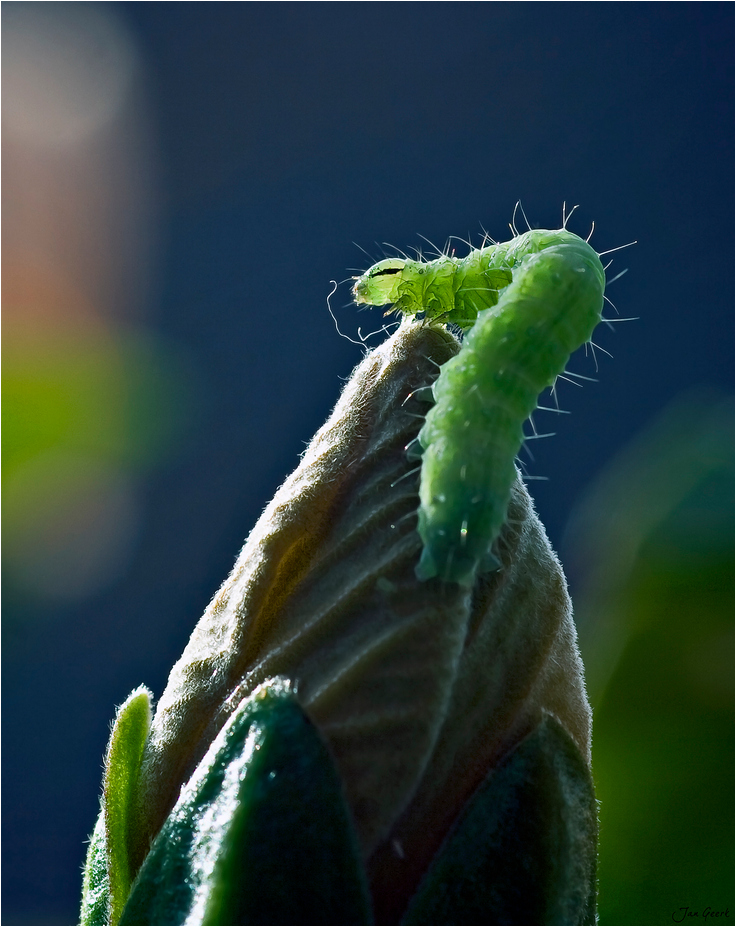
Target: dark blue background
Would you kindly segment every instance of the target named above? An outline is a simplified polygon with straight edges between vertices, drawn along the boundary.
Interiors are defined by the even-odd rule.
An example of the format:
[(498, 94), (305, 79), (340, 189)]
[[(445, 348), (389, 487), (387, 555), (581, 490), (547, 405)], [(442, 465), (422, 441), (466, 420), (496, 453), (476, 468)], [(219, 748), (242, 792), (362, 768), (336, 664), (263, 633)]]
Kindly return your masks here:
[[(370, 262), (353, 241), (380, 258), (382, 242), (421, 248), (420, 233), (442, 245), (450, 234), (479, 238), (481, 225), (503, 240), (518, 198), (533, 226), (559, 226), (563, 204), (581, 204), (569, 227), (585, 236), (595, 219), (594, 245), (603, 251), (637, 239), (639, 244), (616, 255), (610, 275), (630, 269), (609, 291), (622, 317), (639, 317), (595, 336), (614, 359), (599, 353), (599, 382), (578, 389), (563, 383), (560, 402), (574, 415), (538, 422), (558, 437), (536, 444), (533, 471), (550, 479), (531, 487), (555, 547), (576, 496), (614, 451), (687, 385), (704, 384), (730, 391), (733, 379), (732, 155), (733, 7), (725, 3), (116, 3), (142, 55), (160, 161), (163, 245), (151, 318), (160, 336), (188, 352), (197, 375), (189, 438), (178, 457), (148, 478), (145, 529), (131, 570), (110, 590), (49, 620), (15, 623), (4, 644), (4, 923), (75, 923), (85, 840), (96, 815), (102, 758), (113, 707), (143, 681), (159, 696), (172, 665), (259, 513), (337, 399), (341, 381), (361, 357), (360, 349), (337, 335), (325, 303), (331, 284)], [(359, 317), (344, 285), (332, 301), (343, 332), (380, 327), (380, 313)], [(572, 369), (596, 377), (593, 361), (580, 354)]]

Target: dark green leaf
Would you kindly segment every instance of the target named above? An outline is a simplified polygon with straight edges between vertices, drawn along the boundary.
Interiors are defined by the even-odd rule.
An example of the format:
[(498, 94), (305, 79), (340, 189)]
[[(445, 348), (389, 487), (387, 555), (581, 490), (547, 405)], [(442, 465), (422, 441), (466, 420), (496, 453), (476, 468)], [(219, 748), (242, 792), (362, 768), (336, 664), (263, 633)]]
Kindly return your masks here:
[(478, 924), (563, 925), (594, 924), (597, 821), (596, 804), (589, 770), (568, 733), (549, 715), (487, 779), (472, 799), (433, 862), (410, 905), (403, 923), (409, 925)]
[(107, 854), (104, 824), (104, 812), (100, 811), (94, 831), (91, 837), (85, 864), (80, 921), (81, 927), (101, 927), (108, 923), (109, 888)]
[(278, 681), (264, 685), (242, 702), (213, 743), (154, 842), (136, 880), (122, 918), (121, 924), (354, 924), (369, 923), (367, 889), (351, 823), (331, 756), (286, 683)]

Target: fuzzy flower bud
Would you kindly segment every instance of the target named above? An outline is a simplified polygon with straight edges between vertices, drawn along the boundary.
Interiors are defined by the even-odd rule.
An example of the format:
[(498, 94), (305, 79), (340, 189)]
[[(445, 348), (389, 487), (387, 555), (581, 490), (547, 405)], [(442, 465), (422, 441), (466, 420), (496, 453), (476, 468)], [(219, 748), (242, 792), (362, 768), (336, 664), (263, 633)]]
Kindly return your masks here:
[(433, 382), (439, 366), (458, 351), (458, 341), (440, 326), (405, 322), (389, 340), (367, 355), (351, 375), (334, 410), (252, 530), (233, 569), (200, 620), (159, 701), (144, 750), (133, 816), (132, 867), (137, 870), (181, 792), (242, 700), (272, 678), (284, 679), (325, 743), (338, 771), (370, 884), (377, 923), (396, 923), (460, 813), (491, 772), (548, 718), (565, 734), (585, 771), (589, 762), (590, 714), (565, 578), (520, 479), (514, 486), (507, 521), (496, 547), (501, 569), (480, 576), (472, 589), (434, 579), (421, 582), (414, 573), (422, 549), (416, 526), (418, 472), (404, 449), (418, 434), (427, 405), (412, 392)]

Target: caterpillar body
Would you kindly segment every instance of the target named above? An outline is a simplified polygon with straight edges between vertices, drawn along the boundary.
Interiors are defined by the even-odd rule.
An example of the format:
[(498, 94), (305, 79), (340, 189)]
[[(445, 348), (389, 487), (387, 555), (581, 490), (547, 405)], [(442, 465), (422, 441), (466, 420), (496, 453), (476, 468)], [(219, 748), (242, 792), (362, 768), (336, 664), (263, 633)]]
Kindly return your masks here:
[(407, 316), (415, 316), (421, 312), (429, 320), (440, 319), (466, 329), (474, 324), (480, 311), (496, 304), (500, 290), (512, 281), (512, 264), (508, 262), (505, 245), (495, 245), (481, 249), (475, 249), (462, 260), (448, 254), (429, 262), (392, 258), (385, 259), (372, 266), (355, 282), (353, 293), (356, 303), (379, 306), (392, 303), (393, 309)]
[(353, 291), (356, 302), (374, 305), (390, 303), (404, 315), (415, 316), (423, 312), (425, 320), (451, 322), (467, 330), (460, 352), (443, 366), (432, 388), (435, 403), (428, 413), (418, 438), (423, 450), (420, 483), (419, 533), (424, 547), (415, 572), (421, 581), (434, 577), (471, 586), (478, 572), (494, 565), (491, 549), (505, 521), (515, 472), (514, 461), (523, 443), (523, 424), (536, 407), (539, 394), (563, 372), (572, 352), (589, 340), (601, 317), (606, 276), (598, 255), (585, 240), (563, 229), (529, 231), (507, 242), (476, 250), (463, 259), (446, 256), (427, 262), (389, 258), (374, 265), (356, 281)]

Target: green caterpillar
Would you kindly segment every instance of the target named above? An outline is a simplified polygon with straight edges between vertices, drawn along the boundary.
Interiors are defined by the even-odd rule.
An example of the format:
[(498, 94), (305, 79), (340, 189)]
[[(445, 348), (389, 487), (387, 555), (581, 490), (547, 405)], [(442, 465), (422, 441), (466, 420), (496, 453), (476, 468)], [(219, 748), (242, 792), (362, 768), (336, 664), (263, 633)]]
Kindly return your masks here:
[(494, 566), (491, 548), (505, 521), (515, 471), (514, 462), (524, 439), (522, 424), (536, 408), (539, 394), (563, 372), (572, 352), (588, 341), (601, 318), (606, 275), (598, 255), (586, 241), (563, 228), (556, 230), (532, 230), (503, 243), (471, 251), (464, 259), (445, 255), (428, 262), (391, 258), (378, 262), (357, 279), (352, 291), (357, 304), (392, 305), (394, 309), (409, 317), (423, 314), (424, 320), (454, 323), (467, 331), (460, 353), (444, 365), (431, 390), (435, 401), (418, 436), (423, 452), (420, 485), (419, 533), (424, 546), (416, 571), (420, 581), (435, 577), (471, 586), (478, 571)]

